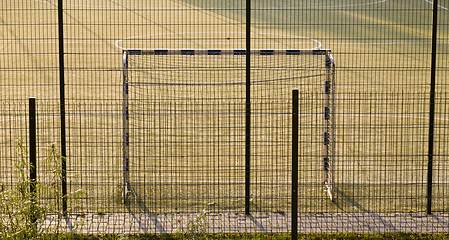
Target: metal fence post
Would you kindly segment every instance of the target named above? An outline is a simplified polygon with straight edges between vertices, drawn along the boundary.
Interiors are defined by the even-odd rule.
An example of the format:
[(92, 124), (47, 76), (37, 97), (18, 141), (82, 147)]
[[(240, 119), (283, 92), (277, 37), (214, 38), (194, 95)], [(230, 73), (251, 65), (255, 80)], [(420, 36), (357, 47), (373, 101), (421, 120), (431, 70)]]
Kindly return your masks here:
[(429, 128), (428, 151), (428, 157), (427, 180), (427, 195), (426, 193), (427, 201), (427, 205), (426, 210), (427, 214), (431, 214), (432, 202), (432, 194), (433, 162), (434, 140), (434, 131), (435, 109), (435, 92), (436, 56), (436, 51), (437, 29), (437, 24), (438, 0), (433, 0), (433, 17), (432, 40), (431, 67), (430, 99), (429, 120)]
[(293, 100), (292, 123), (292, 189), (291, 193), (292, 199), (292, 208), (291, 213), (292, 211), (291, 220), (292, 224), (291, 235), (292, 240), (296, 240), (298, 233), (298, 224), (297, 220), (298, 216), (298, 146), (299, 140), (298, 131), (299, 123), (298, 119), (299, 111), (299, 102), (298, 89), (295, 89), (292, 91), (293, 95)]
[[(35, 97), (31, 97), (29, 100), (29, 140), (30, 144), (29, 159), (30, 163), (29, 167), (30, 175), (30, 192), (32, 200), (33, 207), (35, 207), (37, 203), (36, 185), (37, 173), (37, 163), (36, 165), (37, 153), (36, 124), (36, 114)], [(32, 223), (34, 223), (37, 221), (36, 217), (34, 213), (32, 213), (33, 215), (31, 219)]]
[(250, 203), (251, 193), (250, 186), (251, 156), (251, 44), (251, 40), (250, 36), (251, 30), (251, 0), (246, 0), (246, 95), (245, 132), (245, 214), (248, 215), (250, 214)]
[(59, 59), (60, 95), (60, 107), (61, 141), (61, 168), (62, 177), (61, 181), (63, 198), (62, 199), (62, 206), (63, 214), (66, 215), (67, 213), (67, 189), (66, 166), (66, 156), (67, 158), (66, 149), (66, 133), (65, 110), (65, 98), (64, 61), (64, 43), (63, 12), (63, 0), (58, 0), (58, 24), (59, 46)]

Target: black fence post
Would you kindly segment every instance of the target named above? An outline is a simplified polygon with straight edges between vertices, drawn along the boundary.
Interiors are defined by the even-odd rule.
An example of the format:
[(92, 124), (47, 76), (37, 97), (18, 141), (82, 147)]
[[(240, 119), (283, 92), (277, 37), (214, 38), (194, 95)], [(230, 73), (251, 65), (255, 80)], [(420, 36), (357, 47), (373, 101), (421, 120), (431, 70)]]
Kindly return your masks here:
[(292, 208), (291, 223), (292, 221), (291, 238), (292, 240), (296, 240), (298, 233), (298, 221), (297, 223), (298, 217), (298, 151), (299, 137), (298, 133), (299, 123), (298, 119), (299, 117), (299, 98), (298, 94), (299, 92), (297, 88), (292, 91), (293, 95), (292, 124), (292, 194), (291, 192), (292, 200)]
[(32, 97), (28, 100), (29, 104), (29, 111), (28, 118), (29, 116), (30, 146), (30, 192), (33, 210), (31, 214), (33, 214), (31, 217), (31, 222), (35, 224), (37, 220), (35, 212), (37, 201), (36, 187), (37, 171), (36, 158), (37, 160), (37, 152), (36, 147), (37, 149), (36, 130), (36, 98)]
[(427, 214), (431, 214), (432, 203), (433, 165), (434, 138), (434, 131), (435, 109), (435, 92), (436, 56), (436, 51), (437, 29), (437, 24), (438, 0), (433, 0), (433, 15), (432, 38), (431, 66), (430, 101), (429, 118), (429, 129), (428, 152), (428, 157), (427, 180), (427, 205), (426, 210)]
[(250, 205), (251, 193), (250, 186), (251, 156), (251, 84), (251, 39), (250, 35), (251, 31), (251, 0), (246, 0), (246, 95), (245, 128), (245, 214), (248, 215), (250, 214)]
[(58, 24), (59, 46), (59, 66), (60, 88), (60, 107), (61, 141), (61, 171), (62, 175), (61, 181), (63, 198), (62, 199), (62, 206), (63, 214), (66, 215), (67, 213), (67, 190), (66, 167), (66, 156), (67, 158), (66, 149), (66, 137), (65, 106), (65, 98), (64, 61), (64, 31), (63, 24), (64, 26), (63, 17), (63, 0), (58, 0)]

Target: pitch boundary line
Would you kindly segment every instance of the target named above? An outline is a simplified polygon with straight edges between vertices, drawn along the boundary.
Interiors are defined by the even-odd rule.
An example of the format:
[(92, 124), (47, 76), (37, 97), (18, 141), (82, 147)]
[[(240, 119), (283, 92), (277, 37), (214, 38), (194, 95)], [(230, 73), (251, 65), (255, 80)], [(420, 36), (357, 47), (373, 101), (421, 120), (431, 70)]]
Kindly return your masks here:
[[(64, 6), (83, 7), (110, 9), (124, 8), (125, 9), (139, 9), (143, 10), (147, 9), (152, 10), (209, 10), (217, 10), (213, 8), (188, 7), (188, 8), (179, 7), (173, 8), (175, 7), (145, 7), (125, 6), (121, 6), (116, 3), (119, 6), (106, 6), (98, 5), (68, 4), (64, 4)], [(356, 4), (344, 4), (333, 6), (320, 5), (314, 6), (304, 7), (292, 8), (295, 9), (302, 9), (325, 8), (337, 8), (348, 7), (365, 6), (383, 3), (389, 0), (381, 0), (379, 1), (371, 2)], [(52, 2), (48, 0), (34, 0), (37, 2), (49, 4), (56, 6), (57, 4)], [(224, 8), (231, 10), (243, 10), (246, 8)], [(270, 10), (277, 10), (277, 8), (270, 8)], [(253, 10), (258, 10), (258, 8), (254, 8)]]
[[(59, 42), (53, 41), (4, 41), (0, 40), (0, 44), (59, 44)], [(63, 42), (66, 44), (97, 44), (101, 45), (102, 44), (104, 45), (111, 44), (111, 42), (100, 42), (96, 41), (88, 42), (89, 41), (81, 42), (72, 42), (68, 41), (70, 42)]]
[[(421, 119), (429, 119), (429, 117), (410, 116), (404, 115), (397, 115), (379, 114), (339, 114), (338, 113), (334, 114), (337, 116), (350, 117), (356, 116), (365, 117), (376, 117), (395, 118), (404, 118)], [(449, 119), (443, 118), (435, 118), (435, 120), (448, 121), (449, 121)]]
[[(328, 42), (324, 42), (323, 44), (342, 45), (431, 45), (431, 42), (389, 42), (385, 43), (375, 42), (368, 42), (362, 43), (364, 42), (356, 43), (343, 43), (339, 42), (335, 43)], [(449, 42), (437, 42), (437, 44), (449, 44)]]
[[(375, 114), (342, 114), (336, 113), (335, 115), (339, 117), (358, 117), (356, 116), (365, 117), (374, 117), (397, 118), (402, 118), (423, 119), (429, 119), (429, 117), (410, 116), (402, 115)], [(164, 114), (152, 114), (150, 115), (161, 116), (169, 115), (178, 116), (191, 115), (196, 116), (200, 115), (209, 116), (215, 115), (238, 116), (245, 116), (245, 113), (239, 114), (217, 114), (209, 113), (201, 114), (169, 113)], [(120, 116), (123, 114), (90, 114), (92, 115), (84, 114), (79, 115), (65, 115), (69, 118), (80, 117), (86, 117), (107, 116)], [(23, 120), (29, 120), (28, 116), (23, 118), (1, 119), (0, 122), (18, 121)], [(287, 113), (285, 114), (251, 114), (255, 116), (282, 115), (292, 115)], [(320, 116), (324, 114), (318, 113), (316, 114), (299, 114), (299, 116)], [(37, 119), (43, 119), (60, 118), (60, 116), (50, 116), (46, 117), (37, 117)], [(449, 121), (449, 118), (435, 118), (435, 120), (445, 121)], [(135, 115), (134, 113), (130, 115)], [(143, 115), (142, 113), (138, 115)], [(151, 114), (146, 114), (149, 115)]]
[[(321, 44), (336, 45), (394, 45), (430, 45), (430, 42), (399, 42), (383, 43), (379, 42), (353, 43), (338, 42), (334, 43), (330, 42), (321, 42)], [(59, 44), (59, 42), (44, 41), (40, 42), (36, 41), (4, 41), (0, 40), (0, 44)], [(116, 45), (117, 41), (121, 41), (118, 40), (114, 42), (100, 42), (96, 41), (88, 42), (63, 42), (66, 44), (79, 44), (112, 45), (122, 50), (125, 48)], [(213, 44), (222, 45), (238, 45), (244, 43), (228, 43), (220, 42)], [(270, 43), (270, 45), (279, 45), (294, 44), (296, 43)], [(449, 44), (449, 42), (437, 42), (437, 45)], [(153, 41), (153, 43), (160, 43), (165, 41), (159, 40), (157, 41)], [(147, 43), (133, 43), (136, 45), (142, 45)], [(197, 42), (203, 44), (211, 44), (206, 42)], [(125, 40), (125, 38), (120, 40)]]
[[(449, 9), (443, 6), (439, 5), (437, 6), (439, 7), (445, 10), (445, 11), (449, 11)], [(425, 0), (426, 2), (433, 5), (433, 2), (429, 1), (430, 0)]]
[[(372, 5), (377, 4), (383, 3), (389, 0), (381, 0), (379, 1), (366, 3), (356, 4), (345, 5), (331, 6), (316, 6), (306, 7), (294, 8), (297, 9), (303, 9), (324, 8), (336, 8), (347, 7), (364, 6)], [(275, 9), (274, 9), (272, 10), (277, 10)]]
[[(127, 40), (136, 39), (144, 37), (160, 36), (171, 35), (192, 34), (246, 34), (243, 32), (184, 32), (180, 33), (169, 33), (153, 34), (137, 36), (133, 36), (120, 39), (115, 41), (114, 46), (122, 50), (125, 50), (125, 48), (121, 46), (120, 47), (120, 43)], [(312, 38), (299, 36), (291, 35), (276, 34), (270, 33), (253, 33), (251, 34), (260, 35), (268, 35), (282, 37), (288, 37), (302, 39), (309, 40), (314, 42), (319, 45), (311, 49), (318, 49), (322, 47), (322, 43), (318, 40)], [(244, 44), (243, 42), (241, 43), (232, 43), (232, 45), (239, 44)], [(287, 43), (290, 44), (297, 44), (297, 42), (293, 42), (295, 43)], [(179, 39), (179, 41), (183, 41), (185, 40)], [(145, 49), (140, 49), (143, 50), (147, 50)], [(160, 42), (164, 40), (159, 41)]]
[[(217, 181), (212, 180), (208, 181), (209, 180), (200, 180), (196, 181), (192, 180), (184, 180), (186, 181), (178, 180), (171, 181), (169, 180), (156, 180), (152, 181), (130, 181), (131, 184), (135, 183), (139, 184), (146, 183), (169, 183), (171, 184), (176, 183), (181, 184), (185, 183), (204, 184), (231, 184), (229, 183), (238, 184), (244, 184), (247, 182), (243, 181), (230, 180), (232, 181), (215, 180)], [(427, 181), (335, 181), (336, 184), (427, 184)], [(108, 184), (121, 183), (121, 181), (104, 181), (88, 180), (86, 181), (70, 181), (71, 184), (94, 183), (103, 183)], [(276, 183), (291, 184), (291, 181), (251, 181), (252, 184), (271, 184)], [(321, 184), (324, 182), (321, 180), (317, 180), (315, 181), (298, 181), (298, 183), (304, 183), (302, 184), (313, 183)], [(434, 181), (431, 183), (438, 184), (449, 184), (449, 181), (440, 181), (436, 182)], [(16, 183), (19, 181), (15, 180), (13, 181), (8, 181), (8, 183)], [(39, 181), (45, 183), (51, 183), (51, 181)], [(308, 169), (307, 172), (311, 172)], [(303, 170), (298, 172), (304, 172)], [(244, 178), (244, 176), (241, 177)]]

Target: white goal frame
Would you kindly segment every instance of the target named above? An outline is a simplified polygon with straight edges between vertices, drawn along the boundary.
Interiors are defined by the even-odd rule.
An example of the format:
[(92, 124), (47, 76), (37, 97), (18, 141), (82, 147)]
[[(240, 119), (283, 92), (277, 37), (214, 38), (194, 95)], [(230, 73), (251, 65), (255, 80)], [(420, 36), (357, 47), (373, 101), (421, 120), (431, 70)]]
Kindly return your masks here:
[[(322, 85), (324, 97), (324, 107), (322, 115), (324, 120), (322, 156), (323, 170), (323, 182), (326, 187), (326, 191), (329, 198), (332, 202), (335, 197), (334, 191), (335, 187), (335, 173), (334, 166), (336, 161), (335, 150), (336, 149), (335, 140), (335, 62), (330, 50), (252, 50), (250, 55), (277, 55), (281, 54), (288, 55), (325, 55), (326, 79)], [(123, 53), (123, 141), (123, 201), (127, 201), (128, 195), (130, 191), (130, 178), (129, 174), (130, 170), (129, 161), (130, 154), (129, 149), (129, 82), (129, 68), (128, 64), (129, 56), (134, 55), (246, 55), (246, 50), (140, 50), (124, 50)], [(231, 84), (245, 84), (241, 82), (237, 83), (228, 83)]]

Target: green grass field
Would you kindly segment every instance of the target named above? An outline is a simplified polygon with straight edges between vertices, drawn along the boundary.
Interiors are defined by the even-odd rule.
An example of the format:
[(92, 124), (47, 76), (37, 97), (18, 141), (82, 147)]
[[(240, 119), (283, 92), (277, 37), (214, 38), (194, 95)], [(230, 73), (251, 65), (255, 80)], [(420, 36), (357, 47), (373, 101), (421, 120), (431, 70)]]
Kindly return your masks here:
[[(245, 49), (245, 1), (164, 0), (160, 1), (133, 0), (66, 0), (64, 8), (65, 93), (67, 108), (68, 173), (72, 191), (81, 188), (87, 191), (87, 198), (73, 204), (81, 212), (112, 212), (135, 211), (169, 212), (214, 211), (244, 211), (244, 118), (179, 117), (171, 112), (153, 119), (144, 119), (132, 129), (142, 145), (131, 147), (131, 157), (130, 178), (134, 182), (130, 203), (122, 204), (122, 98), (123, 92), (122, 49)], [(251, 36), (253, 49), (330, 49), (336, 61), (335, 171), (336, 197), (334, 202), (329, 201), (324, 190), (322, 164), (322, 127), (320, 106), (316, 107), (316, 99), (321, 97), (318, 89), (302, 92), (301, 107), (306, 114), (301, 118), (300, 169), (300, 212), (392, 212), (425, 211), (426, 191), (432, 4), (425, 0), (349, 0), (297, 1), (291, 0), (253, 1)], [(39, 121), (39, 157), (43, 160), (46, 146), (53, 142), (59, 142), (59, 90), (58, 33), (56, 0), (33, 0), (9, 2), (3, 0), (0, 9), (0, 46), (1, 112), (0, 127), (1, 182), (15, 181), (9, 172), (14, 156), (13, 146), (16, 139), (27, 135), (26, 104), (28, 97), (36, 97), (41, 111)], [(252, 210), (261, 212), (290, 211), (290, 129), (286, 126), (269, 128), (289, 121), (289, 116), (255, 116), (253, 120), (254, 132)], [(434, 178), (434, 211), (447, 211), (447, 172), (449, 107), (447, 103), (449, 36), (449, 2), (440, 0), (437, 54), (437, 91)], [(233, 101), (222, 107), (218, 102), (168, 108), (162, 102), (157, 105), (142, 97), (132, 105), (157, 111), (171, 108), (175, 112), (214, 112), (216, 108), (229, 113), (245, 108), (241, 101)], [(275, 111), (277, 107), (289, 108), (289, 94), (277, 105), (254, 102), (254, 106)], [(196, 89), (191, 96), (209, 96), (207, 90)], [(271, 88), (257, 94), (277, 95)], [(244, 99), (244, 89), (236, 89), (240, 95), (233, 98)], [(148, 140), (150, 134), (158, 135), (159, 139)], [(150, 161), (150, 156), (156, 156), (157, 161)]]

